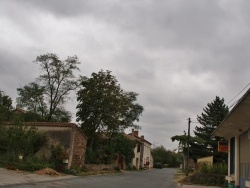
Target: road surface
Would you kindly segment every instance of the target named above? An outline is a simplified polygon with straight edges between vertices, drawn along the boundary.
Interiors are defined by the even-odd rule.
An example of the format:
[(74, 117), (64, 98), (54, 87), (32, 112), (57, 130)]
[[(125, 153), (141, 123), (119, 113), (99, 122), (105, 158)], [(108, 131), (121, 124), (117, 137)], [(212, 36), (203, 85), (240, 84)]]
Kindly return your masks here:
[(66, 187), (71, 188), (142, 188), (176, 188), (177, 186), (174, 180), (174, 175), (176, 171), (175, 169), (170, 169), (167, 168), (163, 169), (154, 169), (139, 171), (126, 171), (121, 173), (101, 175), (75, 177), (67, 179), (57, 180), (53, 181), (39, 182), (34, 182), (26, 184), (20, 184), (0, 186), (5, 187), (28, 188), (32, 187), (41, 188), (54, 188), (58, 187), (62, 188)]

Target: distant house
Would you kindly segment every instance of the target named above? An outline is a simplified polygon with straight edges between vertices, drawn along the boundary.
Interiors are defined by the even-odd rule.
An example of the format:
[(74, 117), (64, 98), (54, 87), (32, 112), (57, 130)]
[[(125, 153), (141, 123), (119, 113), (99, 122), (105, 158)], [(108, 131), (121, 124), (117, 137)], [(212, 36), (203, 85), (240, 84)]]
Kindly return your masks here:
[(228, 181), (234, 183), (236, 188), (241, 188), (250, 187), (250, 90), (248, 90), (238, 102), (230, 112), (229, 114), (218, 127), (214, 132), (213, 135), (216, 136), (224, 137), (228, 142), (229, 153), (228, 158), (228, 175), (226, 178)]
[(28, 112), (23, 109), (17, 106), (16, 107), (13, 111), (13, 113), (18, 114), (24, 114)]
[(143, 137), (145, 136), (140, 136), (139, 138), (139, 132), (132, 129), (132, 133), (129, 133), (127, 136), (129, 139), (137, 141), (136, 142), (136, 146), (134, 150), (135, 156), (133, 159), (132, 164), (136, 169), (148, 168), (152, 168), (153, 166), (153, 158), (151, 154), (151, 146), (152, 144)]
[[(65, 152), (67, 153), (67, 157), (61, 162), (65, 163), (66, 168), (70, 168), (72, 166), (78, 166), (80, 167), (84, 165), (85, 161), (85, 154), (86, 150), (87, 138), (81, 130), (77, 125), (73, 123), (51, 122), (24, 122), (24, 125), (28, 127), (36, 127), (38, 131), (46, 133), (47, 137), (48, 137), (48, 141), (47, 145), (38, 152), (38, 155), (48, 158), (50, 155), (50, 148), (53, 146), (59, 145), (63, 147)], [(5, 125), (14, 125), (11, 123), (5, 123)]]

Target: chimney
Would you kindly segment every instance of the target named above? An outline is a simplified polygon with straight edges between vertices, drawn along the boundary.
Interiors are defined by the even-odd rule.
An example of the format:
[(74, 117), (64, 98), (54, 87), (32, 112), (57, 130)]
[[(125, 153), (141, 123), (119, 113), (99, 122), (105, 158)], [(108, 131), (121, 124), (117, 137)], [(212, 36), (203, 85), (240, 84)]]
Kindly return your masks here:
[(134, 136), (138, 136), (138, 131), (134, 131)]
[(141, 135), (141, 138), (144, 139), (144, 135)]
[(132, 136), (138, 136), (138, 131), (135, 131), (133, 128), (132, 130)]

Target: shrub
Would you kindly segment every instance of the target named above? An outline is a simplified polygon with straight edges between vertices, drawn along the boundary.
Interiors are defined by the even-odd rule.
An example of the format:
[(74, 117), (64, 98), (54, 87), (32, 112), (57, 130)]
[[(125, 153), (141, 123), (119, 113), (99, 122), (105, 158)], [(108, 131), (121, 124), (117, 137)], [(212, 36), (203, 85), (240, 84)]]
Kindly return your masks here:
[(130, 171), (134, 170), (132, 166), (131, 165), (127, 165), (126, 168), (126, 170)]
[(65, 166), (62, 162), (63, 159), (68, 159), (68, 154), (63, 147), (64, 146), (58, 145), (54, 146), (52, 146), (51, 149), (51, 154), (50, 163), (54, 165), (56, 170), (60, 171), (64, 171), (65, 170)]
[(122, 170), (118, 167), (115, 167), (116, 172), (117, 171), (121, 171)]
[(43, 147), (47, 140), (46, 134), (38, 132), (37, 129), (33, 128), (29, 128), (23, 125), (22, 122), (17, 122), (7, 127), (3, 125), (0, 126), (0, 131), (1, 135), (0, 142), (0, 154), (5, 155), (9, 155), (9, 158), (11, 158), (14, 160), (21, 154), (24, 156), (31, 156), (33, 155)]
[(168, 168), (169, 166), (169, 164), (163, 164), (163, 168)]
[(47, 167), (53, 167), (46, 161), (40, 160), (34, 157), (30, 157), (23, 160), (10, 160), (4, 159), (6, 160), (1, 160), (2, 165), (6, 168), (12, 170), (21, 170), (33, 172)]
[(78, 166), (73, 166), (69, 169), (66, 169), (63, 171), (65, 174), (78, 175), (82, 172), (87, 172), (90, 170), (85, 166), (80, 167)]
[(192, 184), (197, 184), (211, 186), (217, 186), (222, 187), (226, 186), (227, 182), (224, 175), (214, 174), (196, 174), (198, 173), (188, 176), (184, 181), (185, 183)]
[(209, 174), (219, 174), (226, 175), (228, 171), (227, 166), (227, 164), (221, 163), (217, 163), (213, 165), (209, 165), (205, 163), (204, 164), (200, 164), (198, 172), (200, 173)]
[(96, 153), (98, 152), (95, 152), (91, 149), (90, 148), (86, 148), (85, 161), (86, 164), (98, 164), (98, 162), (97, 158), (98, 158)]
[[(40, 133), (34, 128), (29, 128), (25, 126), (20, 122), (17, 122), (12, 125), (8, 126), (0, 125), (0, 131), (1, 135), (0, 142), (0, 164), (5, 167), (9, 169), (17, 169), (29, 171), (33, 171), (41, 169), (45, 167), (49, 166), (48, 162), (43, 161), (38, 159), (34, 157), (34, 154), (46, 143), (47, 139), (44, 133)], [(23, 156), (23, 160), (20, 160), (19, 157), (21, 155)]]
[(223, 163), (219, 163), (212, 165), (208, 165), (210, 164), (202, 163), (204, 164), (199, 164), (199, 167), (197, 173), (195, 173), (187, 177), (185, 181), (187, 183), (196, 184), (200, 184), (210, 186), (218, 186), (222, 187), (227, 185), (227, 181), (225, 180), (225, 176), (227, 173), (227, 165)]

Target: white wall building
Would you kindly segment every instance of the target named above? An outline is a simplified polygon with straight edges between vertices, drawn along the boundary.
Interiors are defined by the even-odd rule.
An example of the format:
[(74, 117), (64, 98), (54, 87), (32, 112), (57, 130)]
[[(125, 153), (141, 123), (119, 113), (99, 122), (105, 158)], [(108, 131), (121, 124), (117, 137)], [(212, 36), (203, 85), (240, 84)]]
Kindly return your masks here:
[(135, 140), (136, 142), (136, 146), (134, 150), (135, 156), (133, 159), (132, 164), (136, 169), (145, 169), (152, 168), (153, 166), (153, 158), (151, 154), (151, 146), (152, 144), (143, 137), (145, 136), (140, 136), (139, 138), (139, 132), (133, 129), (132, 132), (127, 135), (131, 140)]

